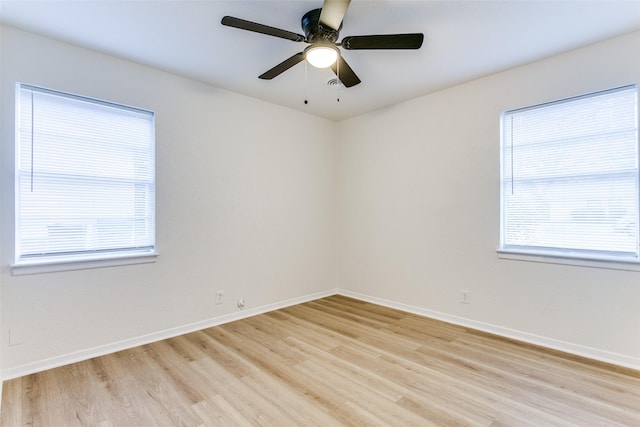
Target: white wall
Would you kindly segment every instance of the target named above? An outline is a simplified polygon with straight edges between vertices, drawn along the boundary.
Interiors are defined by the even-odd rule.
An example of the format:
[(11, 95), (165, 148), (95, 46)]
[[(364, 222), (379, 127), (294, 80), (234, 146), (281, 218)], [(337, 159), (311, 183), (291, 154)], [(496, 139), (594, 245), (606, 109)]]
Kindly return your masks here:
[[(323, 292), (334, 288), (334, 185), (335, 127), (332, 122), (276, 106), (119, 59), (4, 27), (1, 47), (2, 143), (2, 223), (1, 306), (2, 368), (11, 375), (64, 360), (69, 355), (152, 334), (237, 313), (236, 300), (242, 297), (248, 302), (245, 311)], [(17, 81), (151, 109), (156, 112), (157, 188), (157, 244), (160, 255), (155, 264), (20, 276), (12, 276), (9, 266), (13, 256), (13, 228), (14, 86)], [(8, 346), (9, 329), (23, 335), (23, 345)], [(214, 295), (217, 289), (225, 290), (225, 304), (215, 306)]]
[[(640, 81), (640, 56), (633, 54), (640, 45), (640, 32), (479, 80), (339, 123), (326, 121), (132, 63), (5, 27), (0, 34), (1, 148), (0, 321), (2, 369), (10, 376), (109, 349), (109, 345), (162, 336), (163, 332), (237, 316), (236, 299), (247, 298), (247, 312), (328, 293), (338, 285), (344, 293), (607, 360), (640, 368), (640, 273), (497, 259), (499, 198), (499, 114), (502, 110)], [(13, 253), (13, 91), (16, 80), (151, 109), (157, 113), (157, 237), (160, 256), (155, 264), (12, 277), (9, 267)], [(25, 341), (20, 345), (8, 346), (8, 330), (19, 332)], [(459, 304), (459, 289), (471, 290), (471, 304)], [(215, 289), (225, 289), (226, 303), (214, 305)]]
[[(354, 295), (440, 317), (449, 320), (640, 368), (640, 273), (634, 272), (506, 260), (499, 260), (496, 253), (499, 241), (499, 113), (504, 110), (640, 81), (640, 32), (481, 79), (343, 122), (339, 124), (338, 209), (341, 214), (339, 228), (339, 285)], [(459, 289), (471, 290), (471, 303), (467, 305), (459, 302)]]

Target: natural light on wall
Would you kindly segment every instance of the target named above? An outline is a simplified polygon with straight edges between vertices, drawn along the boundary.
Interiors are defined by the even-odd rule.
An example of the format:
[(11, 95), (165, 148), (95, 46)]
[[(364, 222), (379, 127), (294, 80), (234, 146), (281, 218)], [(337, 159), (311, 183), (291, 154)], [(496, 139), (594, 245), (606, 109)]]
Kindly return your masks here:
[(17, 86), (16, 227), (16, 265), (54, 263), (147, 255), (155, 253), (155, 179), (154, 156), (154, 114), (149, 111), (21, 84)]
[(501, 182), (501, 251), (589, 259), (638, 262), (639, 248), (638, 133), (637, 86), (632, 85), (559, 101), (505, 112), (502, 116)]

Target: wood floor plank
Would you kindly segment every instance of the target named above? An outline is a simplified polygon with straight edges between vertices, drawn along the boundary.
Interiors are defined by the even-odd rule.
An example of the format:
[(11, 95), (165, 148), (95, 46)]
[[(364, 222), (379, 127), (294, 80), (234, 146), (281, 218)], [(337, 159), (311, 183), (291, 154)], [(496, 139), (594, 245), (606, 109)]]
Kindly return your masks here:
[(23, 407), (22, 403), (26, 400), (23, 390), (24, 381), (13, 380), (11, 388), (3, 387), (2, 406), (6, 405), (10, 410), (3, 411), (0, 415), (2, 415), (0, 425), (3, 424), (14, 426), (20, 425), (26, 417), (24, 417), (22, 409)]
[(343, 296), (332, 296), (81, 362), (7, 381), (3, 387), (1, 423), (5, 427), (144, 426), (328, 426), (560, 426), (640, 426), (640, 372), (519, 342)]
[(249, 425), (252, 423), (231, 405), (220, 395), (217, 395), (211, 398), (193, 405), (193, 409), (203, 421), (202, 426), (216, 427), (242, 425)]
[(315, 400), (306, 399), (305, 395), (299, 393), (295, 387), (291, 387), (280, 379), (259, 370), (244, 378), (244, 380), (252, 389), (256, 390), (273, 405), (280, 406), (287, 415), (287, 420), (290, 420), (292, 425), (297, 426), (316, 426), (320, 427), (329, 426), (339, 426), (340, 422), (321, 406), (317, 404)]
[(224, 403), (227, 412), (231, 415), (238, 413), (248, 421), (248, 425), (271, 426), (275, 427), (292, 425), (291, 421), (286, 417), (286, 413), (280, 408), (272, 405), (261, 395), (260, 391), (252, 388), (244, 381), (230, 374), (221, 366), (211, 359), (202, 359), (192, 363), (193, 368), (203, 376), (207, 376), (208, 387), (212, 393), (223, 398), (218, 400), (218, 404)]

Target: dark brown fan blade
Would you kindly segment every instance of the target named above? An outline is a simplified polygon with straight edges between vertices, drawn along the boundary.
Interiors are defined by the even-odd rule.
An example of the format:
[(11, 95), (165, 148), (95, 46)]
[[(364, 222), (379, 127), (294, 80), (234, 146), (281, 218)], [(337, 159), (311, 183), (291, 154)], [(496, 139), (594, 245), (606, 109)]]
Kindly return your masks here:
[(337, 76), (340, 81), (346, 87), (351, 87), (356, 85), (360, 83), (361, 81), (355, 73), (343, 58), (340, 55), (337, 62), (331, 66), (332, 70)]
[(419, 49), (422, 45), (424, 37), (423, 33), (411, 33), (407, 34), (372, 35), (360, 36), (354, 36), (346, 37), (342, 40), (341, 45), (344, 49), (350, 50), (365, 49)]
[(260, 79), (264, 79), (268, 80), (272, 79), (295, 65), (304, 60), (304, 56), (303, 51), (292, 56), (276, 66), (259, 76)]
[(321, 24), (335, 30), (339, 30), (342, 22), (350, 3), (350, 0), (325, 0), (323, 4), (319, 20)]
[(259, 33), (290, 40), (297, 42), (305, 41), (305, 36), (299, 34), (253, 22), (229, 16), (224, 16), (221, 21), (223, 25)]

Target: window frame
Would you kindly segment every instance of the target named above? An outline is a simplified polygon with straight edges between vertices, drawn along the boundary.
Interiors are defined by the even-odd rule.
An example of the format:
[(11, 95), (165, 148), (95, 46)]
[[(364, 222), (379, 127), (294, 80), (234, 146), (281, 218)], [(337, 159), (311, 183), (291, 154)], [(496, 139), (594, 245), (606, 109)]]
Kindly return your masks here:
[[(636, 194), (634, 198), (638, 201), (636, 213), (636, 227), (640, 230), (640, 171), (637, 167), (640, 163), (640, 138), (638, 128), (639, 117), (638, 98), (638, 84), (628, 84), (621, 86), (592, 92), (585, 94), (504, 111), (500, 114), (500, 196), (499, 245), (497, 249), (498, 258), (502, 259), (559, 264), (636, 271), (640, 271), (640, 248), (636, 247), (637, 257), (607, 256), (604, 250), (600, 252), (594, 251), (573, 250), (568, 248), (562, 249), (549, 249), (541, 247), (521, 245), (505, 245), (505, 187), (506, 183), (504, 174), (505, 170), (505, 127), (504, 122), (506, 114), (539, 108), (556, 104), (565, 103), (600, 95), (626, 90), (634, 91), (636, 100), (635, 109), (635, 158), (636, 166), (635, 187)], [(640, 240), (640, 231), (636, 231), (637, 240)]]
[[(32, 274), (51, 272), (138, 264), (155, 262), (158, 255), (156, 233), (156, 199), (155, 151), (156, 147), (155, 134), (155, 113), (149, 110), (100, 99), (23, 83), (17, 83), (15, 93), (15, 136), (14, 177), (14, 263), (10, 266), (13, 275)], [(89, 249), (70, 254), (58, 253), (53, 253), (48, 256), (23, 256), (20, 249), (20, 192), (18, 175), (22, 173), (19, 166), (21, 152), (20, 117), (20, 99), (22, 90), (31, 90), (35, 92), (57, 96), (70, 100), (85, 102), (92, 106), (114, 108), (120, 112), (133, 112), (148, 116), (150, 121), (150, 147), (149, 158), (151, 170), (151, 192), (152, 219), (151, 244), (146, 249), (134, 248), (114, 249), (99, 251)], [(85, 178), (79, 182), (86, 182), (91, 179), (91, 175), (81, 175)]]

